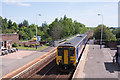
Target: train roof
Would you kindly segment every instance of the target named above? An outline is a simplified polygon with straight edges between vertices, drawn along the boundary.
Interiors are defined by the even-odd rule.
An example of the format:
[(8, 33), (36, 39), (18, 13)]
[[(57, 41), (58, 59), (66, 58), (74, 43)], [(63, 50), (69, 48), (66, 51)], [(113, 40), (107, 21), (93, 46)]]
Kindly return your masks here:
[(64, 46), (72, 46), (76, 48), (81, 41), (88, 35), (84, 34), (79, 34), (79, 35), (72, 39), (60, 45), (59, 46), (59, 47)]

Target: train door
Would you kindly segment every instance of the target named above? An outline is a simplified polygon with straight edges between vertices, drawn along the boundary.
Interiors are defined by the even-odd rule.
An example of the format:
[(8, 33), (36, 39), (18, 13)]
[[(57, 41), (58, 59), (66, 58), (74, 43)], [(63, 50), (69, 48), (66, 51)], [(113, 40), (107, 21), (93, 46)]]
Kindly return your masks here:
[(63, 60), (64, 60), (64, 64), (69, 64), (70, 57), (69, 54), (69, 49), (64, 49)]

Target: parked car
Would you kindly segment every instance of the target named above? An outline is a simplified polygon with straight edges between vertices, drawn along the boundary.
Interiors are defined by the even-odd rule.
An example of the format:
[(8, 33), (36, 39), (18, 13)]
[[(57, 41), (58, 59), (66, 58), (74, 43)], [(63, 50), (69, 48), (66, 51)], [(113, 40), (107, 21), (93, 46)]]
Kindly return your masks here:
[(5, 55), (5, 51), (1, 51), (0, 55)]

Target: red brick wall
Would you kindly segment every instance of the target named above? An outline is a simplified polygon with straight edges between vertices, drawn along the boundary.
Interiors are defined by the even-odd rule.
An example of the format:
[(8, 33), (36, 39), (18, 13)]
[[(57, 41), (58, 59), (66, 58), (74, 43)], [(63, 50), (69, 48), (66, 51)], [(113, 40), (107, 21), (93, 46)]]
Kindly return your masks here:
[(12, 43), (16, 43), (14, 42), (18, 43), (19, 41), (19, 35), (17, 34), (2, 34), (2, 41), (6, 41), (11, 40)]
[[(24, 46), (28, 46), (29, 48), (30, 44), (36, 44), (36, 42), (37, 41), (27, 41), (29, 42), (25, 42), (24, 45)], [(41, 45), (40, 44), (38, 41), (37, 44)]]

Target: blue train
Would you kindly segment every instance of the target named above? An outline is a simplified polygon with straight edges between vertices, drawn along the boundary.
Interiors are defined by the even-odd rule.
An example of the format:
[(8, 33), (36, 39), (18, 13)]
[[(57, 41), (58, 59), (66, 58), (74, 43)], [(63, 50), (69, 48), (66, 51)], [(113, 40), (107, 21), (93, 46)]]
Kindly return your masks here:
[(79, 34), (79, 35), (69, 41), (66, 42), (58, 46), (57, 49), (56, 62), (59, 67), (63, 69), (67, 69), (73, 66), (74, 68), (78, 62), (78, 58), (80, 57), (80, 53), (81, 54), (84, 47), (87, 41), (88, 37), (86, 34)]

